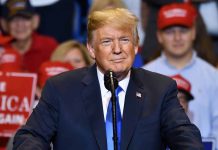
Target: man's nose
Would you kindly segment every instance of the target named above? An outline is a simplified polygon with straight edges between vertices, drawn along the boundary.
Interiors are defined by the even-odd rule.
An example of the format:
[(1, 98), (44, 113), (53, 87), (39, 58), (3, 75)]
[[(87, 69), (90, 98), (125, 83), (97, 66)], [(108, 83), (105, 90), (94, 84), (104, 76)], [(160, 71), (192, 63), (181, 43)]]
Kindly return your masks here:
[(180, 31), (175, 31), (174, 34), (174, 39), (177, 40), (181, 40), (181, 37), (182, 35)]
[(122, 50), (121, 45), (119, 41), (120, 40), (115, 40), (113, 44), (113, 52), (117, 54), (121, 53), (121, 48)]

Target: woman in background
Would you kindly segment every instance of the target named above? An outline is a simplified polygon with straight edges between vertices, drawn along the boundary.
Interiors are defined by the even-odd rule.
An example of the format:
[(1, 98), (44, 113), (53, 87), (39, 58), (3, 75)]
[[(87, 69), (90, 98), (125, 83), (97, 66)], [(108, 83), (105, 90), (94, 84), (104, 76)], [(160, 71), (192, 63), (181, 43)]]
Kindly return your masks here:
[(78, 42), (73, 40), (69, 40), (69, 41), (64, 42), (57, 47), (54, 51), (51, 56), (51, 61), (56, 61), (67, 62), (71, 64), (74, 68), (75, 69), (91, 65), (93, 62), (93, 61), (89, 55), (87, 50), (85, 46), (82, 44)]

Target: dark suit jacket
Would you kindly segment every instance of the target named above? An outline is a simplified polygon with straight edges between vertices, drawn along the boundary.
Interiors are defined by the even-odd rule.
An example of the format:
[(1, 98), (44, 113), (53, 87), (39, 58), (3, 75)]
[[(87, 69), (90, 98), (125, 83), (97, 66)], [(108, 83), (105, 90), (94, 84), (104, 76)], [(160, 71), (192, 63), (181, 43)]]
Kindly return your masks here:
[[(32, 113), (26, 124), (15, 134), (14, 149), (24, 150), (41, 149), (48, 149), (51, 141), (53, 142), (54, 150), (107, 150), (106, 137), (106, 133), (99, 82), (97, 76), (95, 65), (90, 68), (85, 68), (72, 71), (53, 77), (47, 81), (45, 86), (39, 103)], [(160, 150), (164, 149), (167, 143), (171, 149), (182, 150), (203, 150), (199, 130), (189, 121), (177, 99), (176, 83), (172, 80), (164, 76), (141, 69), (132, 69), (131, 75), (126, 95), (123, 116), (122, 129), (121, 150)], [(136, 93), (141, 93), (141, 97), (136, 95)]]

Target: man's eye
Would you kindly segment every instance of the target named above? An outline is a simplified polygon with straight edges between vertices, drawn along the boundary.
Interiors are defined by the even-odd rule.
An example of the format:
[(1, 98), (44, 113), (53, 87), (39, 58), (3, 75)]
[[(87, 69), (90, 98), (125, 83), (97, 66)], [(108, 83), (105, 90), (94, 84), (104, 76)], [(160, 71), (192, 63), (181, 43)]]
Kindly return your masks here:
[(104, 40), (100, 43), (104, 46), (108, 46), (113, 42), (110, 40)]
[(174, 30), (170, 29), (166, 29), (163, 31), (167, 34), (173, 34), (174, 32)]
[(129, 38), (121, 38), (120, 41), (122, 44), (126, 44), (130, 41)]
[(184, 27), (185, 28), (181, 28), (180, 31), (182, 33), (186, 33), (190, 30), (189, 29)]

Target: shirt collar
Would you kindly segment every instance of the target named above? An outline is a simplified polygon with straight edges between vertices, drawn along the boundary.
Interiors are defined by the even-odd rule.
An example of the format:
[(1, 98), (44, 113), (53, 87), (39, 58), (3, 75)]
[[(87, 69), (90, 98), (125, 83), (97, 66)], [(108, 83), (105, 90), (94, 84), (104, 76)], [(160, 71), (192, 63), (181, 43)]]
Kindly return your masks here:
[[(183, 69), (187, 68), (191, 66), (195, 63), (197, 56), (197, 52), (194, 50), (192, 50), (193, 54), (192, 52), (192, 57), (190, 61), (186, 64), (187, 65), (182, 68)], [(167, 58), (164, 52), (162, 52), (160, 57), (163, 62), (164, 63), (170, 67), (176, 69), (176, 68), (169, 63)]]
[[(110, 91), (106, 89), (104, 85), (104, 75), (97, 66), (97, 74), (100, 86), (102, 96), (104, 96)], [(127, 75), (123, 80), (119, 81), (119, 85), (122, 89), (125, 93), (126, 92), (130, 78), (130, 75), (131, 71), (129, 71)]]

